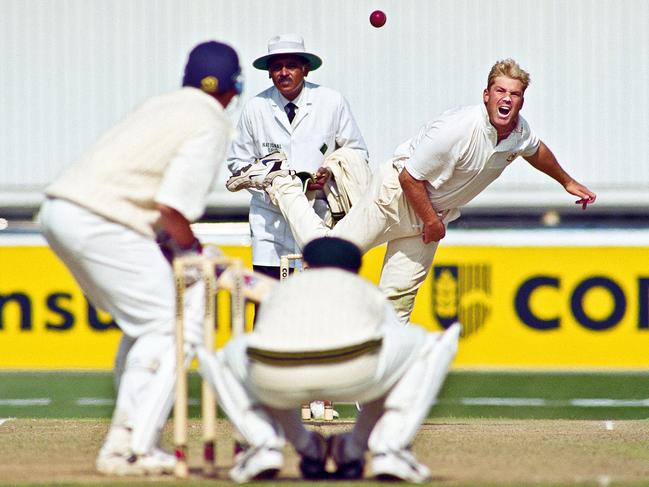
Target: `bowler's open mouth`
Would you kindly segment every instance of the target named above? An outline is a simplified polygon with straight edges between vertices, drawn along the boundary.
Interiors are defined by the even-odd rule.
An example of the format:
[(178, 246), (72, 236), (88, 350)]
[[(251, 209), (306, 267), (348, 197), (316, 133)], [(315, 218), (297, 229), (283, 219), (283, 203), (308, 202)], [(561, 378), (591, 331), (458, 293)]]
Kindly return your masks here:
[(510, 113), (511, 109), (509, 106), (499, 106), (498, 109), (498, 111), (501, 115), (506, 116)]

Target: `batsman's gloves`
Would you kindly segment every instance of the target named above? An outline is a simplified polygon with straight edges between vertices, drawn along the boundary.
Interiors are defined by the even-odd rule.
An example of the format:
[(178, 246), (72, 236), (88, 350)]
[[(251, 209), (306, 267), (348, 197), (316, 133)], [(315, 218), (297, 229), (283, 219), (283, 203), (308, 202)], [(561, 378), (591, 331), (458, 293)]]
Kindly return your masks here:
[[(197, 255), (202, 253), (203, 248), (199, 240), (195, 238), (189, 247), (181, 247), (167, 232), (162, 232), (157, 235), (156, 240), (160, 249), (167, 261), (171, 264), (175, 258), (191, 255)], [(194, 266), (185, 266), (184, 271), (184, 278), (187, 288), (201, 279), (201, 269)]]
[(183, 247), (171, 237), (168, 233), (163, 231), (158, 233), (156, 237), (156, 243), (159, 245), (160, 249), (167, 260), (171, 263), (173, 262), (174, 258), (183, 256), (200, 254), (202, 251), (202, 246), (199, 240), (195, 238), (189, 246)]

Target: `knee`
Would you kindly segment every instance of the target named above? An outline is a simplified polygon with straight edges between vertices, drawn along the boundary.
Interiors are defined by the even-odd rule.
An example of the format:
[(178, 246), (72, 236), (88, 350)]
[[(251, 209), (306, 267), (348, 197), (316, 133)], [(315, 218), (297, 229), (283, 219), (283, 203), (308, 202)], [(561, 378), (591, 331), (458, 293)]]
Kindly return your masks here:
[(138, 338), (126, 357), (125, 365), (125, 369), (144, 369), (150, 372), (155, 373), (159, 368), (164, 358), (173, 352), (174, 343), (171, 335), (145, 335)]

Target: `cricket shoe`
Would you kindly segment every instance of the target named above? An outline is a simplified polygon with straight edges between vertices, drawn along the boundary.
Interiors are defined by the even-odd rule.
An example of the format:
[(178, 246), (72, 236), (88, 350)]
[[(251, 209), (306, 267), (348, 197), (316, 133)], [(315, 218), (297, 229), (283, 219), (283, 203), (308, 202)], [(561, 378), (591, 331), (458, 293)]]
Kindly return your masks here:
[(252, 447), (242, 451), (235, 456), (235, 465), (229, 472), (230, 478), (237, 483), (244, 483), (256, 480), (267, 480), (272, 479), (277, 475), (283, 464), (283, 454), (280, 450), (264, 447)]
[(129, 461), (133, 455), (112, 451), (102, 451), (99, 452), (95, 465), (98, 472), (104, 475), (119, 476), (142, 476), (147, 475), (142, 463)]
[(226, 188), (231, 192), (252, 188), (261, 190), (270, 185), (275, 177), (282, 176), (294, 175), (295, 171), (287, 169), (286, 155), (281, 152), (275, 152), (256, 160), (255, 163), (248, 165), (233, 173), (226, 183)]
[(172, 474), (178, 462), (176, 456), (159, 448), (154, 448), (151, 453), (138, 457), (139, 460), (149, 474)]
[(404, 450), (375, 454), (372, 457), (372, 471), (377, 480), (386, 481), (404, 481), (414, 483), (423, 483), (431, 480), (432, 476), (428, 467), (418, 462), (414, 456), (409, 450)]
[(305, 454), (302, 454), (301, 460), (299, 466), (302, 477), (309, 480), (323, 480), (329, 478), (329, 474), (326, 470), (326, 464), (328, 452), (328, 443), (320, 433), (311, 432), (312, 446), (313, 447), (309, 453), (314, 454), (313, 456)]
[(150, 453), (138, 456), (124, 452), (101, 450), (97, 458), (96, 463), (97, 471), (105, 475), (126, 476), (137, 476), (169, 474), (173, 473), (177, 462), (176, 457), (157, 448)]
[(329, 457), (332, 458), (336, 465), (336, 469), (332, 477), (339, 480), (357, 480), (363, 477), (365, 463), (364, 458), (350, 459), (345, 455), (345, 444), (351, 436), (350, 432), (342, 434), (336, 434), (329, 437), (328, 442)]

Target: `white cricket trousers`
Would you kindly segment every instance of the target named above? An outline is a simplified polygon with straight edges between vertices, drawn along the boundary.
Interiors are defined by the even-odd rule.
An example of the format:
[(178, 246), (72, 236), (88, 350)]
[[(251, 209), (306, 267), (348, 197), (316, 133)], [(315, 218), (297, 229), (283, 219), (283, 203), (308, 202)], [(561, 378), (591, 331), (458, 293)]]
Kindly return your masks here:
[(424, 244), (422, 238), (423, 224), (406, 199), (398, 179), (400, 170), (394, 160), (388, 160), (373, 177), (369, 189), (344, 218), (339, 221), (333, 229), (329, 229), (313, 210), (303, 192), (298, 179), (291, 177), (276, 177), (267, 191), (278, 206), (289, 224), (299, 246), (303, 248), (306, 243), (318, 237), (335, 236), (349, 240), (358, 245), (363, 253), (374, 247), (388, 242), (380, 279), (379, 287), (393, 305), (401, 322), (408, 323), (418, 289), (424, 281), (432, 264), (438, 242)]
[[(92, 304), (96, 307), (109, 312), (124, 333), (116, 357), (115, 369), (118, 388), (113, 424), (133, 429), (133, 449), (138, 453), (144, 453), (157, 443), (159, 432), (171, 409), (175, 382), (175, 354), (174, 341), (175, 291), (172, 269), (153, 240), (120, 224), (106, 219), (75, 204), (62, 199), (46, 199), (41, 208), (40, 217), (43, 233), (50, 246), (71, 272)], [(187, 343), (201, 344), (203, 311), (203, 289), (200, 283), (187, 289), (185, 317)]]
[[(282, 448), (287, 438), (302, 455), (310, 444), (310, 433), (305, 429), (298, 412), (298, 404), (323, 397), (332, 398), (338, 401), (361, 402), (363, 406), (357, 418), (351, 437), (352, 444), (346, 447), (349, 460), (362, 458), (368, 448), (374, 454), (400, 451), (409, 447), (439, 392), (457, 350), (460, 326), (456, 324), (443, 333), (430, 333), (415, 325), (406, 327), (396, 323), (383, 325), (383, 340), (375, 367), (367, 373), (358, 374), (356, 385), (347, 381), (345, 388), (338, 387), (335, 383), (320, 388), (297, 369), (290, 390), (285, 387), (286, 367), (277, 367), (278, 381), (267, 380), (264, 384), (256, 383), (249, 372), (254, 365), (248, 358), (246, 352), (247, 336), (243, 335), (231, 341), (218, 354), (201, 357), (205, 353), (199, 348), (199, 354), (202, 374), (214, 387), (220, 404), (236, 428), (253, 447)], [(322, 364), (319, 376), (335, 375), (338, 364)], [(279, 386), (273, 391), (272, 406), (260, 399), (258, 391), (263, 390), (262, 396), (268, 397), (275, 383)]]

